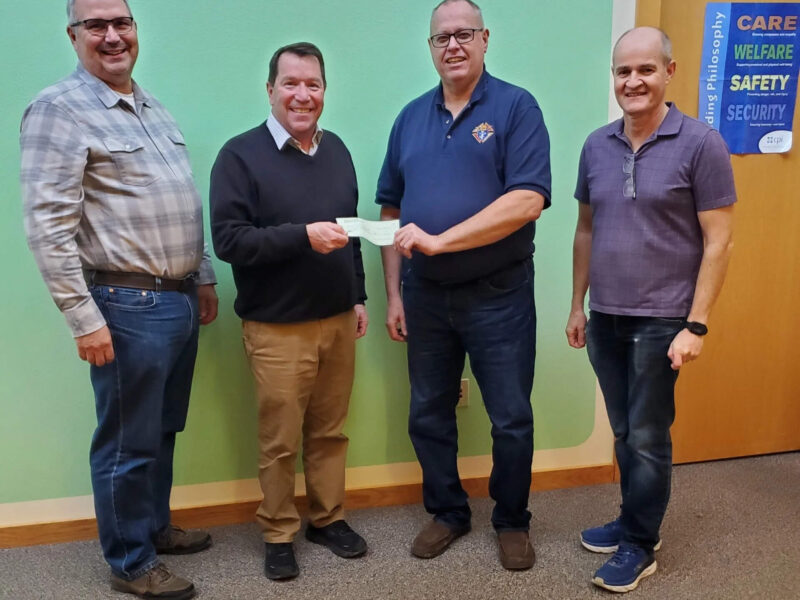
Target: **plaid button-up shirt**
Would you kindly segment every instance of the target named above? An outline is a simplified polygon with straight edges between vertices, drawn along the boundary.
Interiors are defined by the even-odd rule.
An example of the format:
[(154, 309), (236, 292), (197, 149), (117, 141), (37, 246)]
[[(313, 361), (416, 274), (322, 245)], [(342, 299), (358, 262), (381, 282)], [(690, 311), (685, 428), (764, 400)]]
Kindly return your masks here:
[(215, 277), (203, 239), (202, 204), (193, 177), (184, 139), (173, 118), (159, 102), (134, 83), (135, 110), (109, 87), (79, 66), (73, 74), (42, 91), (26, 109), (21, 124), (21, 179), (27, 240), (53, 299), (66, 318), (74, 337), (91, 333), (106, 323), (90, 294), (82, 270), (137, 272), (176, 280), (198, 271), (197, 284), (215, 283)]

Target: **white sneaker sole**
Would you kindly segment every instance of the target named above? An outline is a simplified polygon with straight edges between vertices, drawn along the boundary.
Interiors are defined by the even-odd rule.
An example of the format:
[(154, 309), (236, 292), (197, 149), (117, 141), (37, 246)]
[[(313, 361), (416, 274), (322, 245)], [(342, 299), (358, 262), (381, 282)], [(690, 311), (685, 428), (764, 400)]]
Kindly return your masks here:
[(643, 570), (635, 580), (629, 584), (625, 585), (614, 585), (606, 584), (603, 579), (596, 577), (592, 578), (592, 583), (600, 587), (613, 592), (622, 593), (628, 592), (636, 589), (642, 579), (655, 573), (657, 566), (657, 562), (654, 561), (653, 563)]
[[(595, 553), (608, 554), (616, 552), (618, 548), (618, 545), (608, 546), (597, 546), (590, 544), (581, 537), (581, 545), (588, 550)], [(657, 551), (662, 547), (662, 540), (659, 540), (652, 550)]]

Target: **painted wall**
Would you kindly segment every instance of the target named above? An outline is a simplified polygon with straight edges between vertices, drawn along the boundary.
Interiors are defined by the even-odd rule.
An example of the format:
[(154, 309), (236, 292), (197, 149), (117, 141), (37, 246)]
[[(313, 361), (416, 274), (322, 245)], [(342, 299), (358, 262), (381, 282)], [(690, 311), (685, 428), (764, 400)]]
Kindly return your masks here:
[[(140, 53), (134, 77), (172, 111), (186, 136), (199, 189), (207, 203), (208, 173), (219, 148), (228, 138), (266, 119), (268, 107), (264, 85), (269, 57), (278, 46), (303, 39), (317, 43), (325, 55), (329, 85), (321, 125), (338, 133), (352, 151), (361, 191), (360, 215), (375, 219), (374, 188), (393, 118), (407, 102), (438, 83), (425, 41), (432, 1), (315, 0), (291, 3), (274, 0), (130, 0), (139, 27)], [(0, 22), (7, 24), (0, 42), (3, 89), (0, 116), (0, 262), (4, 280), (0, 332), (0, 504), (91, 494), (87, 458), (95, 414), (87, 366), (78, 359), (66, 325), (47, 294), (23, 237), (19, 182), (18, 127), (23, 108), (39, 90), (72, 71), (77, 61), (64, 30), (66, 19), (62, 0), (4, 0), (0, 5)], [(608, 64), (612, 15), (612, 0), (529, 1), (484, 0), (484, 17), (491, 34), (486, 64), (492, 74), (531, 90), (541, 104), (552, 141), (553, 205), (540, 219), (536, 240), (537, 299), (539, 323), (536, 379), (533, 396), (537, 450), (575, 447), (585, 441), (595, 428), (595, 383), (584, 352), (570, 351), (562, 335), (570, 299), (571, 247), (576, 209), (572, 194), (579, 151), (587, 132), (607, 122)], [(195, 484), (253, 478), (256, 469), (255, 410), (252, 385), (240, 341), (240, 325), (232, 310), (234, 291), (229, 266), (216, 260), (221, 314), (215, 323), (203, 329), (187, 431), (179, 437), (176, 458), (176, 484)], [(406, 433), (408, 390), (404, 346), (388, 341), (383, 325), (385, 306), (379, 250), (364, 242), (371, 323), (368, 335), (358, 343), (358, 365), (347, 430), (351, 439), (349, 467), (410, 463), (415, 458)], [(471, 406), (458, 410), (462, 457), (484, 456), (490, 452), (489, 423), (472, 380)]]

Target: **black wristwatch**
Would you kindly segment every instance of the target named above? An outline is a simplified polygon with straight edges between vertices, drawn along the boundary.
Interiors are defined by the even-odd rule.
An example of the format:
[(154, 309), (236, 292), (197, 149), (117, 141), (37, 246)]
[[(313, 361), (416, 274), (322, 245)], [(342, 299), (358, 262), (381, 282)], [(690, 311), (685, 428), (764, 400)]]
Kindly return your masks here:
[(704, 336), (708, 333), (708, 329), (706, 325), (702, 323), (698, 322), (690, 321), (685, 321), (685, 328), (692, 333), (698, 336)]

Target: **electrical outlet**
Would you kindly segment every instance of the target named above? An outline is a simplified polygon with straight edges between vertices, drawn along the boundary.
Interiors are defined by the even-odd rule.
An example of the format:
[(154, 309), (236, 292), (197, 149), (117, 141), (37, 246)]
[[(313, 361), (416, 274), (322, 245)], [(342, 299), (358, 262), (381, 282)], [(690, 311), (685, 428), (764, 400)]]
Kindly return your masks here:
[(469, 404), (469, 380), (466, 378), (462, 378), (459, 391), (459, 397), (457, 407), (467, 407)]

